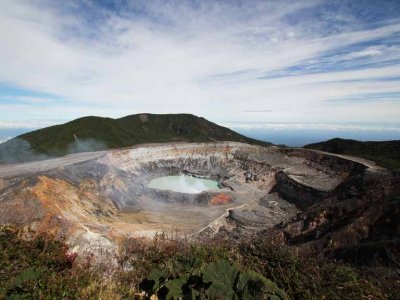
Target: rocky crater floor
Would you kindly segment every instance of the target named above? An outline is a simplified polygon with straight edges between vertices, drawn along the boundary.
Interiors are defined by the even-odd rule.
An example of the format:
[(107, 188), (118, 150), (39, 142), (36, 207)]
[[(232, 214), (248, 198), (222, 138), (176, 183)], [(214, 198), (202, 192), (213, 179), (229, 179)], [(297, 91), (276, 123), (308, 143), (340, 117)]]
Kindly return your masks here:
[[(125, 237), (152, 237), (157, 233), (164, 232), (176, 237), (207, 238), (222, 234), (235, 238), (274, 229), (285, 243), (293, 244), (312, 253), (328, 244), (338, 250), (345, 242), (345, 237), (355, 243), (368, 237), (370, 225), (379, 220), (381, 214), (363, 216), (368, 210), (367, 197), (382, 197), (388, 193), (386, 181), (390, 180), (384, 171), (363, 161), (311, 150), (299, 149), (282, 149), (274, 146), (264, 147), (232, 142), (212, 143), (186, 143), (146, 145), (126, 149), (76, 154), (51, 160), (13, 165), (0, 165), (0, 224), (13, 224), (40, 232), (50, 232), (70, 244), (75, 253), (94, 253), (97, 261), (112, 260), (119, 252)], [(147, 186), (151, 180), (162, 176), (184, 174), (218, 181), (221, 188), (194, 194), (189, 194), (151, 188)], [(367, 224), (360, 221), (360, 216), (368, 220)], [(344, 231), (336, 237), (334, 233)], [(367, 189), (368, 184), (375, 188)]]

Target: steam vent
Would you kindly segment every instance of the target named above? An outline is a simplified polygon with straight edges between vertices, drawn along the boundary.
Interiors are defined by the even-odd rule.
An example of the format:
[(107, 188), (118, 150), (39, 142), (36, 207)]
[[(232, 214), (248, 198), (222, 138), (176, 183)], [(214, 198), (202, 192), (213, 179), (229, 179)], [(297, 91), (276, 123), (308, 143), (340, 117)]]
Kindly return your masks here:
[[(323, 238), (325, 233), (310, 222), (306, 229), (300, 213), (326, 199), (332, 201), (343, 194), (343, 186), (356, 184), (355, 179), (379, 171), (372, 166), (336, 155), (303, 149), (282, 149), (274, 146), (264, 147), (233, 142), (212, 143), (182, 143), (134, 147), (127, 149), (75, 154), (46, 161), (0, 166), (0, 224), (12, 223), (41, 232), (50, 232), (65, 239), (77, 253), (96, 253), (96, 260), (112, 259), (119, 250), (121, 236), (151, 237), (161, 232), (192, 238), (207, 238), (223, 233), (227, 235), (250, 235), (260, 231), (275, 228), (283, 228), (285, 236), (295, 242), (302, 240), (301, 247), (318, 252), (318, 244)], [(148, 186), (152, 180), (166, 176), (185, 175), (213, 181), (217, 185), (194, 193), (180, 192)], [(314, 236), (312, 241), (307, 245), (307, 234)], [(338, 235), (336, 242), (339, 246), (343, 235)], [(316, 233), (322, 238), (314, 240)], [(335, 236), (330, 235), (328, 239), (335, 240)]]

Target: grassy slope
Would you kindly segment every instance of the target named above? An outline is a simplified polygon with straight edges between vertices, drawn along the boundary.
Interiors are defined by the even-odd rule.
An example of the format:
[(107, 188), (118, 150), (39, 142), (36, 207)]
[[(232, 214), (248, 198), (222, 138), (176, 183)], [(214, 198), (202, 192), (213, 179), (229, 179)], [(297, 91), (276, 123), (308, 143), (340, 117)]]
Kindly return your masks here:
[(400, 169), (400, 140), (376, 142), (374, 141), (363, 142), (354, 140), (336, 138), (327, 141), (303, 146), (306, 148), (320, 150), (333, 153), (351, 155), (361, 157), (375, 161), (379, 164), (389, 169)]
[[(146, 143), (156, 143), (180, 141), (197, 142), (226, 141), (236, 141), (264, 145), (271, 145), (268, 143), (248, 138), (229, 129), (208, 121), (203, 118), (188, 114), (168, 114), (162, 115), (148, 114), (134, 115), (116, 119), (97, 117), (84, 117), (65, 124), (53, 126), (20, 135), (17, 139), (29, 142), (31, 150), (38, 154), (44, 154), (52, 156), (64, 155), (70, 152), (77, 152), (125, 147)], [(7, 160), (1, 157), (2, 152), (13, 152), (12, 147), (16, 140), (14, 139), (0, 145), (0, 162)], [(33, 160), (37, 157), (12, 153), (14, 160)], [(84, 146), (75, 145), (74, 134), (78, 136), (80, 143)], [(13, 146), (19, 149), (25, 147)]]

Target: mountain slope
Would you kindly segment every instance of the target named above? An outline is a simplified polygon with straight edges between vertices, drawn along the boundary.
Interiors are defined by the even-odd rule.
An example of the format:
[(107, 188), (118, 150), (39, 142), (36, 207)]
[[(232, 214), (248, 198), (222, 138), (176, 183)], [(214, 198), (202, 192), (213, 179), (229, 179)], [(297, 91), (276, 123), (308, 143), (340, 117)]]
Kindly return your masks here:
[(335, 138), (327, 141), (306, 145), (304, 148), (324, 151), (333, 153), (351, 155), (361, 157), (375, 161), (379, 164), (389, 169), (400, 169), (400, 140), (376, 142), (377, 141), (371, 141), (363, 142), (355, 140)]
[(0, 145), (0, 163), (9, 163), (23, 161), (28, 161), (64, 155), (69, 153), (100, 150), (132, 146), (137, 144), (150, 143), (176, 142), (180, 141), (191, 142), (234, 141), (263, 145), (271, 145), (268, 143), (248, 138), (229, 129), (218, 125), (203, 118), (188, 114), (167, 114), (163, 115), (151, 114), (136, 114), (117, 119), (97, 117), (92, 116), (80, 118), (65, 124), (48, 127), (21, 135)]

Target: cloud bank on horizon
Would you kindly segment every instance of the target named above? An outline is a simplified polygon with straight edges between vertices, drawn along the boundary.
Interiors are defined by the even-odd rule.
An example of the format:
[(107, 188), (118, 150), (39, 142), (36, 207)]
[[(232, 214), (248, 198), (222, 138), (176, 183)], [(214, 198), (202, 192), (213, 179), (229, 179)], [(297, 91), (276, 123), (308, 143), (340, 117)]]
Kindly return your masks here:
[(327, 1), (316, 0), (298, 1), (193, 1), (56, 0), (1, 0), (0, 8), (0, 129), (15, 124), (37, 127), (60, 120), (64, 121), (87, 115), (118, 117), (139, 112), (168, 113), (185, 112), (203, 116), (215, 122), (265, 122), (325, 124), (374, 123), (400, 126), (400, 1)]

